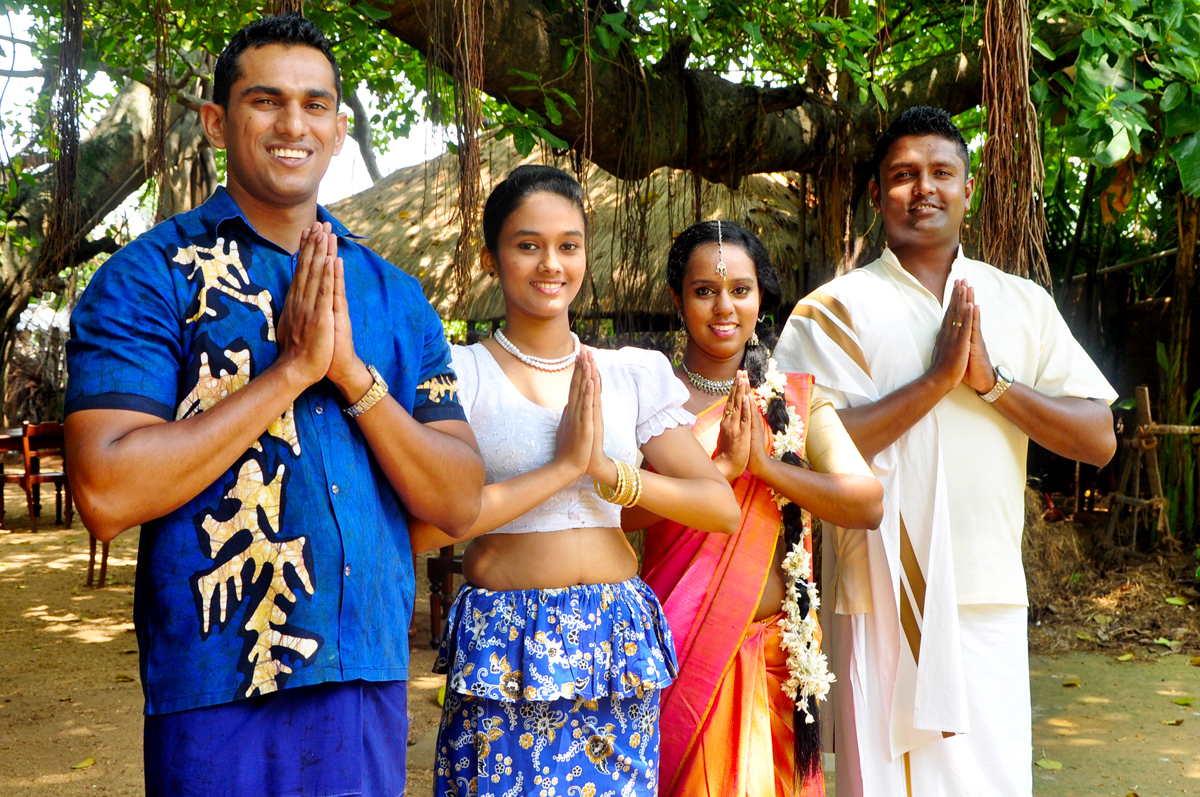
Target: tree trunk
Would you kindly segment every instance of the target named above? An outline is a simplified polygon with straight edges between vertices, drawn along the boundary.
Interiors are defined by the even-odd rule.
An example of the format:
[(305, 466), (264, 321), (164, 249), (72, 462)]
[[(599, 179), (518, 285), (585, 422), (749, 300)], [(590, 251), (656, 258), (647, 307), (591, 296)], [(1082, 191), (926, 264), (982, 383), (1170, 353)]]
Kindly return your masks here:
[(1200, 198), (1180, 193), (1177, 202), (1177, 212), (1179, 235), (1179, 250), (1176, 256), (1175, 287), (1172, 305), (1170, 364), (1173, 373), (1169, 375), (1170, 394), (1167, 398), (1166, 407), (1168, 416), (1163, 420), (1168, 423), (1188, 423), (1187, 415), (1189, 400), (1187, 373), (1190, 331), (1190, 301), (1195, 282), (1197, 251), (1197, 237), (1200, 232)]
[[(149, 87), (130, 80), (118, 94), (100, 122), (80, 144), (78, 187), (80, 210), (74, 235), (75, 248), (69, 261), (74, 264), (105, 250), (115, 251), (115, 244), (101, 247), (85, 238), (99, 222), (145, 182), (152, 127), (153, 100)], [(9, 224), (0, 245), (0, 351), (6, 351), (20, 314), (28, 305), (30, 298), (67, 286), (60, 274), (48, 273), (48, 260), (42, 251), (55, 181), (52, 167), (37, 174), (35, 183), (19, 192)], [(195, 113), (173, 105), (169, 137), (186, 150), (190, 138), (201, 135)]]

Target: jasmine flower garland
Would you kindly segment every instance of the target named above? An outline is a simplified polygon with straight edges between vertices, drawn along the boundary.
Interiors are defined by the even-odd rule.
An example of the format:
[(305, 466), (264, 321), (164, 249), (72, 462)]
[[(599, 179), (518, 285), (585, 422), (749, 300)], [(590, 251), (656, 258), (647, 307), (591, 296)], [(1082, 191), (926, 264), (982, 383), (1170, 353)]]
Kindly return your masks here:
[[(787, 663), (790, 677), (782, 686), (783, 690), (805, 714), (807, 724), (816, 721), (809, 711), (809, 697), (825, 700), (835, 676), (829, 672), (827, 659), (817, 643), (817, 614), (820, 604), (818, 590), (812, 579), (812, 557), (805, 547), (806, 540), (812, 537), (806, 521), (806, 531), (785, 556), (782, 565), (783, 572), (789, 577), (783, 602), (785, 617), (780, 623), (782, 634), (781, 646), (788, 654)], [(771, 456), (778, 460), (788, 453), (800, 454), (804, 438), (804, 425), (792, 406), (785, 405), (789, 419), (787, 427), (772, 438)], [(754, 397), (764, 416), (770, 401), (776, 397), (783, 398), (787, 381), (786, 376), (778, 371), (776, 361), (771, 357), (763, 383), (754, 390)], [(809, 611), (802, 618), (798, 585), (802, 580), (808, 587)], [(773, 500), (781, 510), (789, 499), (772, 491)]]

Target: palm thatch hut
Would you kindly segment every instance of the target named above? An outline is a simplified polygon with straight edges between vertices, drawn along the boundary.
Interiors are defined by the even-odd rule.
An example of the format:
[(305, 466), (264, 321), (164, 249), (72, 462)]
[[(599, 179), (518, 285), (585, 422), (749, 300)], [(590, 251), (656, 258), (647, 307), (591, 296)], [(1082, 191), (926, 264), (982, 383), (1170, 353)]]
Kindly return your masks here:
[[(780, 273), (787, 307), (819, 282), (806, 285), (806, 256), (804, 244), (817, 227), (812, 198), (799, 174), (773, 174), (748, 177), (736, 192), (711, 183), (698, 186), (689, 173), (663, 168), (642, 181), (622, 181), (591, 164), (580, 174), (589, 204), (589, 281), (572, 308), (578, 318), (613, 319), (617, 331), (671, 330), (675, 309), (664, 281), (666, 256), (674, 235), (696, 220), (719, 218), (739, 222), (762, 237)], [(430, 302), (443, 318), (494, 323), (503, 317), (505, 304), (498, 285), (477, 268), (461, 301), (455, 288), (453, 257), (459, 229), (456, 209), (458, 177), (455, 157), (451, 153), (393, 173), (371, 187), (328, 208), (354, 232), (369, 237), (368, 245), (384, 258), (419, 279)], [(524, 163), (549, 163), (573, 172), (570, 161), (541, 148), (522, 158), (509, 140), (492, 137), (481, 143), (481, 178), (484, 196), (513, 169)], [(810, 244), (808, 253), (820, 250)]]

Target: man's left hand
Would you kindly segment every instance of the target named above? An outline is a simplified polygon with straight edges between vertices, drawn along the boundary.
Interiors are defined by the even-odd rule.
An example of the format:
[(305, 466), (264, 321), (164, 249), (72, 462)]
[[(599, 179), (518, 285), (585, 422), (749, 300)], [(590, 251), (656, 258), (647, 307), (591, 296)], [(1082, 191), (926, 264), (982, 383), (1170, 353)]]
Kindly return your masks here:
[(973, 305), (971, 338), (969, 358), (964, 381), (978, 393), (985, 394), (993, 388), (996, 382), (994, 368), (982, 336), (980, 320), (981, 316), (981, 309), (975, 302), (973, 287), (966, 287), (966, 300), (969, 305)]
[(333, 303), (334, 325), (334, 350), (327, 377), (339, 389), (347, 403), (353, 404), (370, 390), (374, 379), (355, 351), (345, 285), (344, 262), (337, 254), (337, 237), (329, 233), (327, 255), (334, 258), (334, 288)]

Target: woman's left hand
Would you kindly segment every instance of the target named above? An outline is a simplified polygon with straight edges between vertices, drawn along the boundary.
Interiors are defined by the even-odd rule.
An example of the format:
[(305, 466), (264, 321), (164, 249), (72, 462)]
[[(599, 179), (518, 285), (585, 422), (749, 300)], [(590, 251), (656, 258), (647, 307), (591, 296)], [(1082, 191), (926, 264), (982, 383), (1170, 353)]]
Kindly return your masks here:
[(771, 458), (767, 450), (766, 435), (762, 413), (756, 411), (751, 413), (751, 439), (747, 467), (751, 474), (761, 478)]
[(600, 373), (591, 350), (584, 348), (581, 357), (585, 357), (590, 366), (592, 376), (594, 400), (593, 398), (592, 451), (586, 474), (596, 480), (613, 488), (617, 482), (617, 468), (604, 452), (604, 433), (601, 396), (602, 388)]

